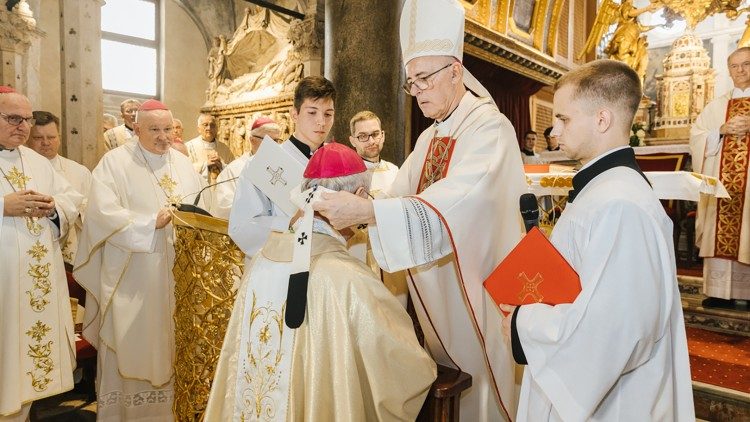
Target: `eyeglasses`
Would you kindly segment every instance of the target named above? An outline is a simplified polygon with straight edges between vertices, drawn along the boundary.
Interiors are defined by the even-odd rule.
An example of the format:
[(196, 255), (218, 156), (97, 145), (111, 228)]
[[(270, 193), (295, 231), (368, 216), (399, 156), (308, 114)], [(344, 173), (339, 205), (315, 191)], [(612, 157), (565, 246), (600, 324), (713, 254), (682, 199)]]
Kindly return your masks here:
[(371, 136), (373, 138), (372, 139), (378, 141), (376, 140), (382, 139), (381, 138), (384, 133), (384, 131), (382, 131), (378, 130), (368, 134), (366, 133), (362, 133), (355, 136), (359, 141), (360, 142), (364, 143), (368, 141)]
[(454, 63), (449, 63), (443, 67), (421, 78), (417, 78), (410, 82), (407, 81), (406, 83), (402, 85), (402, 88), (407, 94), (412, 95), (411, 92), (412, 86), (416, 86), (420, 90), (426, 90), (432, 87), (431, 80), (430, 78), (446, 68), (450, 67)]
[(30, 126), (34, 126), (36, 121), (35, 117), (23, 117), (19, 115), (14, 114), (10, 115), (4, 113), (0, 113), (0, 117), (1, 117), (12, 126), (17, 126), (21, 125), (25, 120)]

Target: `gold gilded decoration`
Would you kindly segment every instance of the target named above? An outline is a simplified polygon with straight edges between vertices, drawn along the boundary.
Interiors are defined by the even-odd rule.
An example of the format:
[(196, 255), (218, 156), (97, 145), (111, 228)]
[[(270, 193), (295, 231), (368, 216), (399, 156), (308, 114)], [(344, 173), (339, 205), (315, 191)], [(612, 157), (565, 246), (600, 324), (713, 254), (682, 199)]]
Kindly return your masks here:
[(663, 60), (663, 73), (655, 75), (658, 108), (653, 126), (655, 137), (688, 137), (690, 128), (699, 114), (714, 95), (715, 79), (716, 72), (711, 68), (711, 60), (707, 51), (704, 47), (701, 39), (691, 32), (687, 32), (674, 41), (670, 50)]
[[(659, 0), (651, 1), (647, 6), (640, 8), (635, 7), (632, 0), (622, 0), (620, 5), (611, 0), (604, 0), (600, 6), (594, 24), (587, 40), (586, 46), (579, 56), (579, 59), (594, 50), (608, 31), (611, 25), (617, 24), (615, 31), (603, 52), (613, 59), (621, 61), (627, 64), (637, 72), (643, 81), (647, 64), (647, 43), (644, 33), (658, 26), (665, 26), (670, 27), (675, 19), (681, 17), (686, 21), (689, 33), (696, 27), (696, 25), (713, 14), (725, 13), (730, 20), (737, 17), (747, 9), (739, 9), (741, 0)], [(664, 7), (663, 15), (666, 21), (663, 25), (644, 26), (638, 21), (638, 17), (645, 12), (652, 12)]]
[(593, 51), (612, 25), (618, 24), (610, 41), (604, 49), (604, 53), (612, 59), (622, 61), (635, 70), (643, 81), (647, 65), (647, 42), (644, 33), (654, 28), (641, 25), (637, 17), (646, 12), (651, 12), (662, 6), (659, 0), (641, 8), (634, 7), (632, 0), (624, 0), (619, 5), (612, 0), (604, 0), (597, 13), (595, 21), (584, 48), (579, 54), (578, 59)]
[(186, 213), (176, 212), (173, 221), (175, 228), (175, 264), (173, 270), (175, 281), (175, 309), (174, 316), (176, 349), (173, 411), (177, 421), (192, 421), (201, 420), (207, 401), (220, 351), (236, 295), (235, 285), (242, 274), (244, 255), (226, 234), (227, 222), (207, 217), (194, 217)]
[[(717, 221), (714, 256), (733, 260), (737, 260), (740, 246), (740, 235), (748, 172), (750, 163), (750, 135), (742, 137), (727, 135), (724, 139), (721, 153), (719, 179), (726, 188), (730, 198), (717, 198)], [(727, 120), (739, 115), (750, 116), (750, 98), (742, 98), (740, 99), (731, 99), (728, 105)]]
[(38, 262), (40, 262), (42, 258), (44, 258), (48, 252), (48, 250), (46, 246), (42, 244), (38, 239), (32, 248), (26, 253)]
[(38, 221), (39, 219), (36, 217), (25, 217), (25, 223), (27, 228), (32, 235), (38, 236), (42, 233), (43, 227)]
[(541, 302), (543, 299), (543, 295), (540, 294), (538, 290), (539, 285), (544, 281), (542, 274), (538, 273), (530, 280), (524, 271), (516, 277), (524, 283), (521, 290), (518, 295), (519, 300), (522, 301), (529, 296), (536, 302)]
[(567, 176), (559, 176), (545, 176), (540, 179), (540, 186), (546, 188), (550, 187), (561, 188), (572, 188), (572, 184), (573, 176), (565, 175)]
[(243, 420), (273, 420), (276, 415), (276, 404), (271, 395), (278, 387), (280, 379), (277, 369), (283, 357), (281, 350), (284, 333), (284, 320), (285, 304), (280, 311), (266, 306), (258, 306), (254, 291), (250, 316), (249, 331), (253, 333), (253, 326), (263, 325), (258, 334), (258, 339), (248, 339), (247, 350), (247, 359), (249, 366), (245, 368), (242, 375), (247, 386), (245, 390), (241, 392), (243, 401), (245, 405), (240, 417)]
[(456, 139), (449, 137), (434, 137), (431, 142), (422, 170), (420, 180), (418, 186), (417, 193), (420, 193), (436, 182), (446, 176)]

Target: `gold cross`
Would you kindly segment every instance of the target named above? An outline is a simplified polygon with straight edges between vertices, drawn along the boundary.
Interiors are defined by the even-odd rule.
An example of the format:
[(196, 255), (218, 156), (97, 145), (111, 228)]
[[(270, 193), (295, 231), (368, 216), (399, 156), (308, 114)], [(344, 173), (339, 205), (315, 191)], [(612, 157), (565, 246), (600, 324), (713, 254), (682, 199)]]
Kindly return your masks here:
[(531, 296), (533, 301), (538, 303), (543, 300), (543, 295), (539, 294), (538, 287), (544, 280), (540, 273), (536, 273), (533, 279), (529, 279), (525, 272), (523, 272), (518, 275), (518, 279), (520, 279), (524, 284), (521, 291), (518, 296), (521, 303), (527, 296)]
[(13, 167), (5, 177), (7, 181), (17, 189), (22, 190), (26, 188), (26, 183), (31, 180), (31, 177), (26, 176), (25, 174), (17, 169), (14, 165)]
[(178, 183), (172, 179), (169, 175), (165, 174), (164, 175), (161, 179), (160, 179), (158, 183), (161, 188), (168, 192), (169, 195), (172, 195)]
[(48, 250), (45, 245), (41, 244), (38, 239), (34, 245), (27, 253), (29, 255), (33, 258), (40, 262), (43, 257), (47, 254)]

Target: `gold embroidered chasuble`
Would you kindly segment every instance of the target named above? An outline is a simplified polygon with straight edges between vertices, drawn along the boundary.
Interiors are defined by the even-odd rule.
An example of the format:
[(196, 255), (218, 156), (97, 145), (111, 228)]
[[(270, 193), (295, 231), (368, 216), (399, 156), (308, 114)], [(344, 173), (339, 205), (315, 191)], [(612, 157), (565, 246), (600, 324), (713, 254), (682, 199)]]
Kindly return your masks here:
[(58, 236), (66, 234), (69, 222), (77, 219), (77, 208), (82, 199), (63, 178), (57, 176), (46, 158), (22, 146), (13, 151), (0, 151), (0, 197), (26, 188), (54, 197), (60, 223), (60, 231), (46, 218), (12, 217), (0, 216), (0, 243), (3, 247), (0, 257), (0, 278), (2, 286), (0, 309), (0, 331), (3, 339), (0, 350), (0, 415), (9, 415), (19, 412), (23, 404), (69, 390), (73, 387), (72, 373), (75, 359), (74, 332), (63, 262)]
[(243, 275), (215, 374), (205, 416), (205, 421), (414, 421), (435, 376), (435, 365), (416, 340), (410, 319), (402, 307), (370, 269), (349, 254), (342, 240), (320, 233), (313, 233), (310, 273), (305, 320), (299, 328), (291, 329), (284, 324), (286, 293), (291, 266), (294, 238), (291, 234), (272, 233), (268, 241)]
[[(743, 222), (743, 212), (748, 184), (748, 168), (750, 164), (750, 133), (743, 136), (725, 135), (719, 161), (719, 178), (728, 191), (730, 198), (717, 198), (715, 250), (714, 257), (738, 260)], [(731, 99), (727, 105), (726, 121), (736, 116), (750, 116), (750, 97)]]

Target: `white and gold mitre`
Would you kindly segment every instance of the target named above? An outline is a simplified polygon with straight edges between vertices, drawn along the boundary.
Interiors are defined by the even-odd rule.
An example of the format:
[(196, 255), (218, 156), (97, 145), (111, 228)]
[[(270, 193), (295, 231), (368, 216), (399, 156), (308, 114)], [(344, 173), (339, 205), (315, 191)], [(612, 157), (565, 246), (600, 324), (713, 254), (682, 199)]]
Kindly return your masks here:
[[(404, 66), (415, 58), (427, 56), (452, 56), (462, 62), (463, 56), (465, 9), (457, 0), (406, 0), (402, 10), (400, 22), (400, 41)], [(489, 93), (464, 66), (463, 82), (466, 87), (480, 97), (492, 97)]]
[(402, 11), (400, 23), (400, 39), (404, 65), (415, 58), (426, 56), (452, 56), (462, 61), (463, 53), (464, 25), (464, 7), (455, 0), (407, 0), (404, 4)]

